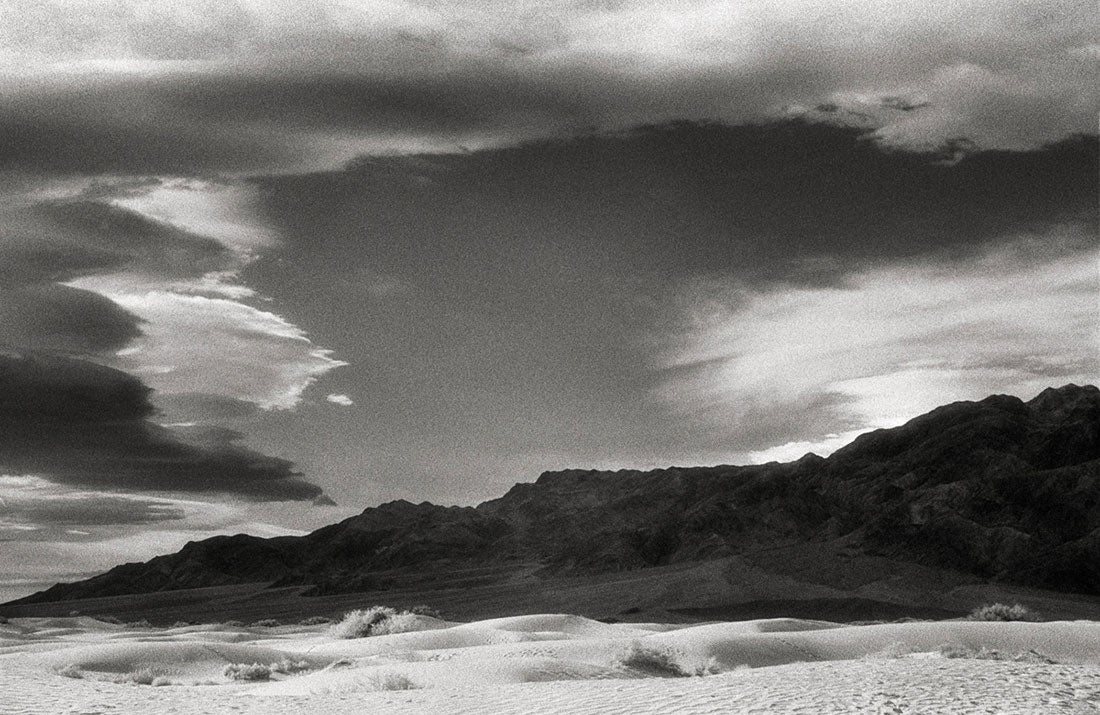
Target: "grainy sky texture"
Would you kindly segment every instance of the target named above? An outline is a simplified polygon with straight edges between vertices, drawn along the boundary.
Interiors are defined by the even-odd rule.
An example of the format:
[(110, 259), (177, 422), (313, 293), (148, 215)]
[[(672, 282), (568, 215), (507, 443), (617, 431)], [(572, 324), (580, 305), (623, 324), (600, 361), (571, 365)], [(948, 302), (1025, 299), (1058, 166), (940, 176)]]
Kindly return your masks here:
[(623, 2), (212, 2), (0, 0), (0, 569), (0, 598), (125, 561), (144, 559), (214, 533), (282, 534), (313, 528), (393, 498), (474, 504), (548, 469), (755, 462), (829, 452), (864, 430), (895, 425), (942, 403), (1000, 392), (1029, 397), (1050, 385), (1096, 382), (1100, 372), (1096, 122), (1099, 50), (1093, 3), (1074, 0)]

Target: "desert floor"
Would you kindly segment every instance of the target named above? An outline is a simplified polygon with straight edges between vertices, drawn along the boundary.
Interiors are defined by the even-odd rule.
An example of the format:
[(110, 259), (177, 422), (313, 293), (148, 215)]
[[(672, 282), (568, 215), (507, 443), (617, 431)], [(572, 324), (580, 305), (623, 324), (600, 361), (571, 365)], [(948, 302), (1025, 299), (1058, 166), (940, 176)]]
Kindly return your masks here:
[[(351, 639), (337, 638), (327, 625), (287, 626), (194, 625), (171, 628), (124, 626), (85, 617), (11, 619), (0, 626), (0, 713), (100, 714), (137, 713), (306, 713), (752, 713), (1100, 713), (1100, 623), (1088, 621), (1033, 623), (945, 621), (849, 626), (819, 621), (778, 619), (702, 624), (608, 624), (576, 616), (549, 613), (454, 624), (425, 616), (402, 616), (397, 633)], [(253, 664), (243, 670), (261, 680), (236, 680), (231, 674)]]

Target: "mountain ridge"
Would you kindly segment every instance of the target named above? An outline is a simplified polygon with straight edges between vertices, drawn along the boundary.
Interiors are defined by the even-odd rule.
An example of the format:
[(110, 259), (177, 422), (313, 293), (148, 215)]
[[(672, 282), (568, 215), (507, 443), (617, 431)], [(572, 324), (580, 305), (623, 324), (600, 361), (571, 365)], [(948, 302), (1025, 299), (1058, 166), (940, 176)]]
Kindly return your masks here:
[[(1027, 402), (1007, 394), (943, 405), (896, 428), (867, 432), (827, 457), (809, 454), (789, 463), (608, 471), (574, 469), (544, 472), (533, 482), (517, 483), (503, 495), (472, 507), (446, 507), (396, 499), (300, 537), (221, 536), (187, 544), (179, 551), (142, 563), (124, 564), (85, 581), (57, 585), (7, 605), (267, 581), (274, 587), (299, 585), (309, 596), (397, 588), (421, 571), (498, 566), (505, 575), (533, 567), (537, 578), (606, 573), (693, 562), (706, 562), (793, 545), (830, 545), (831, 553), (881, 557), (987, 581), (1100, 596), (1100, 388), (1072, 385), (1046, 389)], [(840, 578), (837, 564), (809, 565)]]

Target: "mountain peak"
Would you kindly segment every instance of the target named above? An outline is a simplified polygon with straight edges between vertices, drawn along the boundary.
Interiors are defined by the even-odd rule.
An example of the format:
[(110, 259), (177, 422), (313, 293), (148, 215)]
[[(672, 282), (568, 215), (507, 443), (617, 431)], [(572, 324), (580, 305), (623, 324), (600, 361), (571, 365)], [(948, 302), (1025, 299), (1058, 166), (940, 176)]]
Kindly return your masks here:
[(1051, 387), (1044, 390), (1026, 404), (1034, 410), (1053, 412), (1063, 412), (1084, 408), (1100, 406), (1100, 388), (1093, 385), (1086, 385), (1080, 386), (1071, 383), (1057, 388)]

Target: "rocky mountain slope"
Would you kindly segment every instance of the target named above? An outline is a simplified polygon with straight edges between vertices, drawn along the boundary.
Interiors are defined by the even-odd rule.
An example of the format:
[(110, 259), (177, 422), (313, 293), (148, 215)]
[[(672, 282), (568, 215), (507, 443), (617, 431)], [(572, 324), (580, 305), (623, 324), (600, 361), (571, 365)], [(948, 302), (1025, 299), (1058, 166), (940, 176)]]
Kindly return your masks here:
[(503, 496), (473, 508), (390, 502), (305, 536), (264, 539), (240, 535), (189, 543), (179, 552), (139, 564), (122, 565), (86, 581), (59, 585), (12, 603), (31, 603), (252, 582), (271, 582), (273, 586), (303, 585), (313, 595), (400, 587), (425, 570), (491, 568), (492, 578), (503, 579), (522, 571), (544, 577), (612, 572), (754, 554), (797, 545), (820, 545), (823, 556), (804, 568), (819, 571), (821, 583), (844, 580), (844, 560), (855, 555), (881, 557), (985, 580), (1073, 593), (1100, 595), (1100, 388), (1070, 385), (1046, 390), (1029, 402), (1003, 395), (943, 406), (896, 428), (866, 433), (826, 459), (810, 454), (792, 463), (608, 472), (577, 470), (544, 473), (533, 483), (517, 484)]

